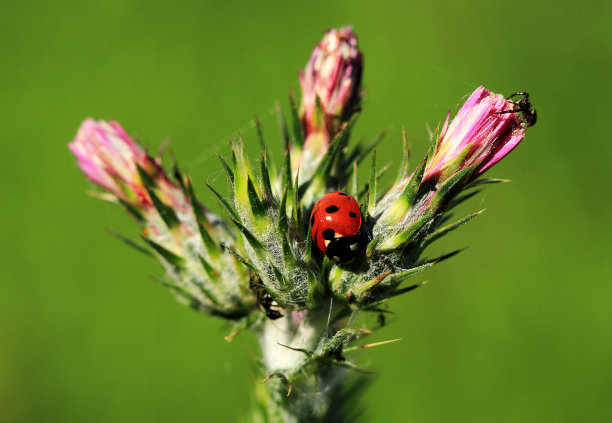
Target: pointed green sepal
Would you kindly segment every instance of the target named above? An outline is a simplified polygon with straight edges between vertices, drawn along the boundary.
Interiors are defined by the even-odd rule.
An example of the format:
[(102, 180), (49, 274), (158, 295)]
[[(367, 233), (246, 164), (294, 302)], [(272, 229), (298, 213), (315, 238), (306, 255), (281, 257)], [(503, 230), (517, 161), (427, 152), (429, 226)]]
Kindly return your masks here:
[(289, 187), (290, 186), (286, 185), (282, 196), (281, 201), (278, 212), (278, 218), (277, 225), (279, 233), (286, 233), (289, 227), (287, 214), (286, 211), (286, 206), (288, 194)]
[(239, 220), (240, 219), (235, 209), (229, 204), (227, 200), (222, 197), (213, 187), (208, 184), (206, 184), (207, 188), (210, 189), (223, 205), (228, 212), (231, 217), (237, 220)]
[(304, 142), (304, 136), (301, 121), (299, 115), (299, 108), (293, 91), (291, 91), (289, 95), (293, 125), (294, 138), (297, 146), (301, 147)]
[(263, 257), (266, 250), (262, 242), (257, 239), (249, 230), (236, 219), (231, 219), (236, 226), (242, 233), (251, 246), (255, 249), (259, 256)]
[(436, 192), (430, 203), (430, 207), (433, 209), (437, 209), (450, 199), (448, 198), (454, 195), (455, 191), (472, 173), (475, 169), (475, 166), (469, 166), (455, 173), (445, 181), (441, 185)]
[(402, 138), (403, 142), (402, 149), (403, 154), (402, 155), (402, 161), (399, 167), (396, 182), (398, 182), (409, 176), (408, 175), (408, 171), (410, 162), (410, 148), (408, 144), (405, 127), (402, 130)]
[(166, 262), (177, 269), (183, 269), (185, 264), (185, 260), (183, 258), (167, 249), (154, 241), (148, 238), (143, 236), (144, 241), (148, 243), (156, 253), (160, 255)]
[(368, 204), (367, 211), (369, 216), (373, 215), (376, 203), (376, 190), (377, 186), (376, 171), (376, 148), (373, 149), (370, 170), (370, 178), (368, 198)]
[(152, 257), (153, 255), (150, 251), (143, 246), (139, 244), (133, 240), (117, 232), (110, 230), (107, 231), (116, 238), (125, 244), (143, 254), (147, 256)]
[(399, 234), (390, 239), (383, 242), (379, 244), (376, 248), (377, 251), (382, 252), (386, 252), (397, 249), (397, 248), (410, 242), (413, 238), (432, 217), (431, 215), (427, 215), (417, 220), (411, 224), (411, 226)]
[(377, 223), (378, 224), (386, 225), (400, 222), (404, 217), (406, 213), (415, 202), (423, 176), (425, 167), (425, 161), (424, 159), (415, 171), (402, 192), (395, 202), (392, 203), (382, 214)]
[(263, 195), (265, 199), (268, 203), (272, 202), (274, 198), (270, 179), (269, 166), (268, 162), (267, 153), (264, 151), (262, 155), (261, 164), (261, 175), (263, 191)]
[(282, 145), (284, 150), (287, 150), (291, 145), (291, 140), (284, 116), (279, 104), (277, 102), (275, 105), (278, 126), (281, 134)]
[(118, 202), (125, 208), (127, 212), (131, 215), (138, 221), (142, 223), (146, 220), (145, 219), (142, 213), (135, 207), (129, 203), (117, 197)]
[(220, 273), (216, 270), (214, 268), (206, 259), (199, 255), (198, 256), (200, 262), (211, 282), (216, 283), (218, 282), (220, 277)]
[(390, 277), (388, 283), (394, 285), (398, 285), (402, 283), (409, 278), (417, 274), (422, 272), (437, 263), (437, 261), (433, 260), (417, 266), (402, 272), (394, 274)]
[(266, 216), (266, 210), (262, 203), (260, 199), (257, 191), (250, 177), (248, 177), (247, 182), (247, 187), (248, 197), (250, 205), (250, 209), (252, 212), (255, 218), (261, 218)]
[(216, 155), (223, 167), (227, 174), (228, 178), (232, 185), (234, 182), (234, 173), (231, 166), (229, 164), (221, 155), (217, 153)]
[(221, 244), (224, 248), (232, 254), (237, 260), (243, 264), (254, 273), (254, 274), (259, 275), (259, 270), (247, 259), (235, 251), (235, 249), (227, 245), (223, 244)]
[(304, 253), (304, 259), (306, 263), (309, 263), (312, 257), (312, 245), (313, 241), (312, 236), (312, 222), (309, 222), (308, 227), (308, 231), (307, 231), (305, 248)]
[(176, 214), (173, 209), (162, 202), (155, 192), (155, 185), (148, 174), (141, 167), (137, 165), (137, 169), (141, 179), (143, 182), (146, 190), (156, 210), (169, 229), (172, 229), (180, 223)]
[(220, 246), (215, 241), (205, 228), (205, 224), (208, 223), (208, 220), (198, 201), (197, 201), (191, 180), (187, 178), (186, 189), (191, 205), (193, 211), (196, 218), (196, 221), (200, 235), (209, 256), (214, 259), (218, 258), (221, 252)]
[(469, 215), (453, 223), (443, 227), (428, 235), (424, 240), (422, 244), (422, 249), (439, 239), (445, 235), (469, 222), (471, 220), (485, 211), (485, 209), (479, 211)]

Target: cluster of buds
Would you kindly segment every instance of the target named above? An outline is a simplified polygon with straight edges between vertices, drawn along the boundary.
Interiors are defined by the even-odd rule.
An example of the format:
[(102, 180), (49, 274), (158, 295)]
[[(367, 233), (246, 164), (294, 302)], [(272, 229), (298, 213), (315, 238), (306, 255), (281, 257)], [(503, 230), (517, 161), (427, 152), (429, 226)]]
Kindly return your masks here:
[[(278, 172), (264, 141), (259, 170), (252, 167), (242, 139), (231, 141), (231, 161), (219, 156), (231, 186), (228, 199), (209, 186), (227, 218), (220, 219), (197, 201), (191, 181), (174, 166), (173, 179), (165, 172), (160, 158), (151, 158), (118, 124), (86, 120), (70, 146), (86, 176), (106, 191), (104, 197), (120, 203), (143, 224), (143, 238), (164, 266), (167, 278), (162, 282), (195, 309), (237, 321), (235, 330), (252, 329), (260, 342), (267, 389), (258, 395), (267, 411), (264, 419), (275, 421), (323, 421), (341, 385), (342, 373), (335, 369), (355, 367), (345, 359), (345, 353), (384, 342), (351, 347), (350, 343), (374, 331), (354, 327), (358, 311), (384, 311), (386, 300), (414, 289), (419, 283), (401, 285), (411, 277), (457, 252), (430, 259), (421, 258), (426, 246), (479, 215), (479, 211), (447, 225), (450, 210), (473, 195), (472, 187), (500, 180), (479, 178), (523, 140), (527, 127), (536, 122), (525, 101), (512, 101), (479, 86), (471, 95), (451, 122), (449, 116), (433, 139), (428, 154), (415, 169), (409, 170), (408, 147), (404, 138), (404, 159), (391, 190), (382, 193), (377, 184), (389, 166), (377, 170), (375, 145), (382, 139), (382, 133), (366, 145), (348, 146), (350, 133), (359, 109), (363, 57), (350, 27), (328, 31), (315, 49), (304, 71), (300, 73), (302, 95), (300, 107), (292, 97), (292, 132), (282, 116), (278, 116), (286, 150)], [(356, 258), (347, 263), (327, 256), (313, 240), (313, 221), (309, 217), (316, 201), (328, 192), (346, 190), (361, 203), (353, 202), (352, 218), (361, 217), (361, 224), (356, 226)], [(368, 184), (359, 188), (357, 173), (358, 165), (372, 152)]]

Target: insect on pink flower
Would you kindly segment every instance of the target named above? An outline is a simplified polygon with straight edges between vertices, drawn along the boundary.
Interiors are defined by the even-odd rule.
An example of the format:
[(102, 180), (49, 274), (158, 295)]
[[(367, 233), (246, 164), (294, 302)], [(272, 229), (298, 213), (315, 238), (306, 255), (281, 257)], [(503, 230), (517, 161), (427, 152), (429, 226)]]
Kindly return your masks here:
[(505, 98), (500, 94), (495, 94), (481, 86), (475, 90), (461, 108), (453, 120), (449, 124), (450, 112), (447, 116), (439, 136), (432, 156), (425, 169), (424, 181), (434, 178), (443, 180), (469, 166), (475, 167), (474, 171), (470, 176), (470, 181), (481, 175), (511, 152), (524, 138), (526, 129), (529, 125), (528, 117), (524, 115), (525, 111), (517, 107), (516, 103)]

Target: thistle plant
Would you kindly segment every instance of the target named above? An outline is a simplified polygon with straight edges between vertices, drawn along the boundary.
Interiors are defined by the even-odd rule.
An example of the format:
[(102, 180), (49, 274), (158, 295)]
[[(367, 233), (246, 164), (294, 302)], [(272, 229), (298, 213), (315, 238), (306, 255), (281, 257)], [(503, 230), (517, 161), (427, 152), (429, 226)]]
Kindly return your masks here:
[[(479, 86), (470, 96), (452, 120), (450, 114), (432, 136), (427, 156), (411, 168), (406, 137), (397, 176), (388, 191), (378, 184), (388, 166), (378, 169), (375, 148), (385, 133), (366, 144), (350, 145), (350, 136), (360, 110), (363, 57), (351, 27), (328, 31), (314, 50), (300, 77), (301, 97), (290, 96), (291, 125), (278, 115), (285, 153), (279, 164), (272, 161), (261, 127), (258, 131), (262, 153), (258, 160), (249, 159), (242, 138), (232, 139), (230, 157), (218, 156), (229, 181), (229, 196), (220, 195), (218, 187), (208, 186), (218, 203), (217, 215), (200, 203), (190, 177), (174, 163), (169, 171), (164, 168), (161, 157), (152, 157), (115, 122), (85, 120), (70, 146), (84, 174), (104, 191), (97, 196), (120, 205), (142, 226), (142, 242), (117, 235), (128, 244), (157, 258), (166, 272), (160, 283), (195, 310), (231, 321), (228, 341), (244, 330), (251, 330), (259, 342), (260, 354), (257, 362), (262, 382), (254, 388), (257, 405), (252, 420), (275, 422), (320, 421), (349, 419), (339, 411), (347, 397), (343, 392), (348, 372), (361, 369), (354, 363), (354, 352), (390, 341), (363, 343), (377, 329), (357, 322), (359, 313), (387, 313), (390, 299), (409, 292), (423, 284), (412, 277), (458, 252), (454, 251), (432, 259), (424, 256), (426, 247), (480, 214), (481, 210), (451, 223), (450, 211), (476, 193), (475, 187), (502, 181), (482, 176), (523, 140), (527, 128), (536, 121), (528, 99), (512, 100)], [(334, 217), (323, 216), (318, 224), (317, 200), (336, 190), (359, 201), (358, 233), (351, 235), (351, 260), (342, 260), (317, 246), (319, 224), (335, 224)], [(366, 186), (359, 186), (358, 168), (370, 155)], [(332, 235), (324, 245), (342, 246), (347, 238), (331, 227)], [(336, 206), (327, 209), (328, 214), (338, 211)]]

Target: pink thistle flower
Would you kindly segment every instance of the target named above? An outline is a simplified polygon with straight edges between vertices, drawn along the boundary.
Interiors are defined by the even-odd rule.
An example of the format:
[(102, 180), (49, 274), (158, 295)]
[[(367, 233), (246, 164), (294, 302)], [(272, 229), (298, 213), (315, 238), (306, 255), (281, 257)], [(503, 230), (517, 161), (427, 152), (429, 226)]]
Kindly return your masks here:
[(114, 196), (138, 208), (148, 208), (153, 205), (138, 171), (138, 167), (142, 168), (156, 184), (160, 187), (162, 192), (172, 199), (171, 191), (174, 186), (167, 177), (158, 163), (144, 151), (142, 147), (128, 135), (119, 123), (113, 121), (109, 122), (87, 119), (81, 125), (74, 140), (69, 144), (69, 148), (77, 158), (79, 167), (90, 180)]
[[(482, 86), (475, 90), (461, 108), (453, 120), (449, 125), (450, 112), (447, 117), (437, 141), (433, 154), (426, 166), (423, 181), (433, 178), (445, 180), (452, 175), (470, 166), (474, 166), (476, 170), (470, 175), (469, 180), (475, 179), (506, 156), (521, 142), (525, 135), (525, 130), (528, 125), (525, 118), (516, 107), (514, 103), (506, 99), (502, 95), (492, 93)], [(507, 112), (515, 109), (517, 112)]]
[(321, 154), (325, 152), (329, 143), (337, 133), (341, 124), (349, 118), (359, 103), (363, 57), (357, 46), (357, 39), (350, 26), (340, 29), (332, 29), (327, 32), (322, 40), (314, 49), (304, 71), (300, 73), (300, 82), (302, 93), (301, 119), (307, 145), (310, 138), (323, 139)]

